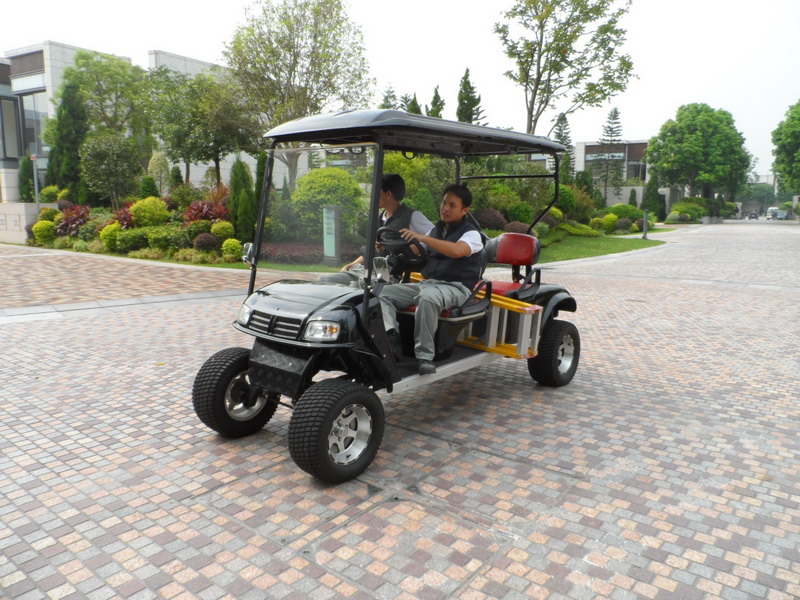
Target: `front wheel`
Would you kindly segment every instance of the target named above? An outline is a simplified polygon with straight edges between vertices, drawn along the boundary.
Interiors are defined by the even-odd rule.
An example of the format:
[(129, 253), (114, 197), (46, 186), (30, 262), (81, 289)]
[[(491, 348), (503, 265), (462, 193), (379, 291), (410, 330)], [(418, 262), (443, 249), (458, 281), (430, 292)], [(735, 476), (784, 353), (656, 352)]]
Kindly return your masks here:
[(573, 378), (577, 369), (580, 355), (580, 338), (577, 327), (570, 322), (552, 319), (544, 327), (539, 343), (537, 356), (528, 359), (528, 369), (532, 378), (540, 384), (555, 387), (567, 385)]
[(341, 483), (357, 477), (370, 465), (377, 452), (382, 440), (385, 424), (384, 410), (380, 400), (374, 392), (358, 384), (342, 380), (333, 379), (322, 381), (310, 387), (298, 400), (289, 425), (288, 439), (290, 453), (294, 461), (302, 470), (327, 483)]
[(195, 378), (192, 391), (193, 405), (196, 414), (205, 425), (225, 437), (236, 438), (247, 436), (257, 432), (271, 419), (277, 409), (278, 399), (276, 394), (265, 395), (261, 392), (253, 398), (248, 372), (250, 349), (236, 347), (220, 351), (211, 356), (203, 365)]

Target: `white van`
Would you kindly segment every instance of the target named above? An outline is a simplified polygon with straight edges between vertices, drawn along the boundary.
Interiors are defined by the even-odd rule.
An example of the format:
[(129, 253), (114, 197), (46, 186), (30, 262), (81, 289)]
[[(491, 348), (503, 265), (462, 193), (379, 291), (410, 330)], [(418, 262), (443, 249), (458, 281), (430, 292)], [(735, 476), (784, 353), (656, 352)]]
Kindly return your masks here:
[(776, 207), (769, 207), (767, 210), (766, 215), (766, 219), (775, 219), (777, 214), (778, 208)]

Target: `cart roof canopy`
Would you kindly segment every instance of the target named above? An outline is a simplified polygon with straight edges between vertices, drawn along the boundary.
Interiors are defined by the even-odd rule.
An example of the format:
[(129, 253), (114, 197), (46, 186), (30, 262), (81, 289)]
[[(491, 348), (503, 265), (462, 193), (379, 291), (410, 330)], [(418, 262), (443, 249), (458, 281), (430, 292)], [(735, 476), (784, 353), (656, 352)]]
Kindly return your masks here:
[(385, 150), (396, 150), (452, 157), (525, 154), (554, 154), (566, 151), (563, 146), (546, 138), (517, 132), (407, 113), (399, 110), (354, 110), (306, 117), (285, 123), (267, 132), (266, 137), (272, 138), (275, 143), (295, 141), (329, 144), (360, 144), (381, 141)]

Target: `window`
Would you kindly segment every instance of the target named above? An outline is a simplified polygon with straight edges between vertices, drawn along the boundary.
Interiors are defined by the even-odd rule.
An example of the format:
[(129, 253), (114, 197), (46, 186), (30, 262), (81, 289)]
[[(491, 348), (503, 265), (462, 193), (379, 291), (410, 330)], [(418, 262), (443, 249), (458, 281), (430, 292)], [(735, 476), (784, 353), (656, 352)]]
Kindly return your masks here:
[(36, 93), (22, 96), (22, 100), (24, 120), (24, 144), (26, 155), (34, 155), (45, 156), (45, 148), (41, 137), (44, 131), (47, 115), (48, 115), (46, 93), (44, 92)]
[(18, 158), (20, 155), (20, 139), (17, 118), (16, 103), (14, 99), (8, 98), (0, 98), (0, 159), (11, 158)]

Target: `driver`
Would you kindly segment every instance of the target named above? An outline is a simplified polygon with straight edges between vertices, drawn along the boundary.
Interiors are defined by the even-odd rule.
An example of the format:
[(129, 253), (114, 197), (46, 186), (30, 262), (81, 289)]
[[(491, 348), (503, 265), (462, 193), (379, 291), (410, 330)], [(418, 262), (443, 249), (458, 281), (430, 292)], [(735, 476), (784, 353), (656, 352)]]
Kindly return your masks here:
[[(422, 213), (402, 203), (406, 191), (404, 179), (399, 175), (392, 173), (383, 174), (379, 206), (382, 211), (380, 215), (381, 227), (389, 227), (397, 230), (406, 229), (420, 234), (429, 232), (434, 226), (429, 219)], [(364, 253), (366, 249), (362, 247), (362, 255), (344, 266), (338, 273), (324, 274), (319, 277), (319, 281), (348, 285), (357, 286), (359, 281), (367, 275), (364, 263)], [(385, 256), (378, 244), (379, 256)]]
[(464, 185), (452, 184), (445, 188), (440, 209), (440, 221), (425, 235), (407, 228), (401, 229), (400, 234), (406, 240), (415, 240), (426, 245), (429, 253), (428, 261), (421, 272), (426, 279), (420, 283), (409, 283), (385, 286), (379, 294), (385, 327), (394, 352), (399, 355), (400, 341), (396, 311), (415, 304), (415, 345), (414, 349), (420, 375), (436, 373), (436, 368), (432, 362), (435, 354), (434, 337), (438, 324), (438, 317), (442, 310), (463, 304), (480, 278), (482, 269), (481, 252), (483, 244), (479, 231), (470, 219), (465, 218), (472, 202), (472, 193)]

